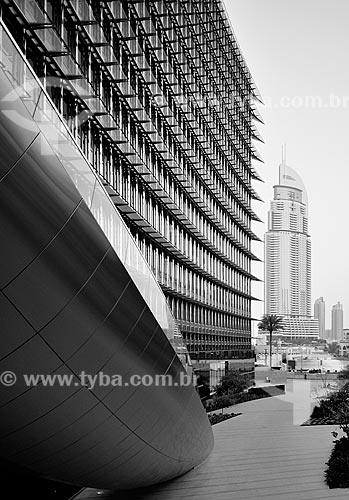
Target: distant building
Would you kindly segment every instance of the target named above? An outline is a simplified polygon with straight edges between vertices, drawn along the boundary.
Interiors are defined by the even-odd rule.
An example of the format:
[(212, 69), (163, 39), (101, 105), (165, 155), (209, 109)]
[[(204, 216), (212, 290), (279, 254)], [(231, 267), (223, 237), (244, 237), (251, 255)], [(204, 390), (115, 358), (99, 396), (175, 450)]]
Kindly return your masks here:
[(349, 329), (343, 329), (343, 339), (344, 341), (349, 342)]
[(314, 318), (318, 319), (319, 325), (319, 337), (322, 339), (326, 338), (325, 337), (325, 302), (322, 296), (321, 298), (316, 299), (314, 305)]
[(332, 324), (331, 322), (332, 338), (333, 340), (338, 341), (343, 339), (343, 308), (341, 303), (337, 302), (332, 308)]
[(282, 332), (283, 336), (295, 340), (303, 338), (317, 339), (319, 336), (319, 323), (318, 319), (310, 318), (285, 317), (283, 321), (284, 328)]
[(333, 338), (332, 340), (332, 329), (325, 329), (325, 334), (324, 334), (325, 336), (324, 337), (327, 342), (332, 342)]
[(265, 236), (265, 314), (275, 314), (284, 317), (285, 327), (283, 335), (292, 339), (301, 338), (319, 338), (319, 320), (311, 318), (311, 244), (308, 232), (308, 203), (306, 190), (302, 180), (296, 171), (286, 165), (284, 158), (279, 168), (279, 184), (274, 187), (274, 198), (271, 202), (268, 218), (268, 231)]
[(343, 340), (339, 342), (339, 347), (338, 352), (340, 356), (345, 356), (345, 357), (349, 356), (349, 342)]

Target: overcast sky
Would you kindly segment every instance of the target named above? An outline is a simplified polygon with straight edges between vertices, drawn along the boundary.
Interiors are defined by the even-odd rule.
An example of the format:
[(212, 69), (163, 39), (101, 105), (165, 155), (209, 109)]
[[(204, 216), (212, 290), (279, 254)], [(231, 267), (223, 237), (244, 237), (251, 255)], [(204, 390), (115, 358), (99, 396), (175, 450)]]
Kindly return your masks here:
[[(266, 228), (267, 213), (273, 194), (272, 186), (278, 182), (278, 166), (281, 160), (281, 145), (287, 142), (287, 163), (300, 174), (307, 189), (309, 204), (309, 227), (312, 243), (312, 304), (317, 297), (323, 296), (326, 302), (326, 328), (330, 327), (330, 310), (337, 301), (342, 302), (344, 310), (344, 327), (349, 327), (349, 247), (348, 243), (349, 195), (349, 0), (225, 0), (233, 27), (244, 56), (265, 102), (265, 106), (259, 108), (266, 125), (258, 126), (266, 144), (255, 143), (265, 163), (256, 162), (256, 166), (265, 183), (255, 183), (255, 188), (266, 203), (255, 203), (255, 209), (265, 222), (254, 226), (255, 231), (262, 239)], [(263, 303), (254, 303), (253, 313), (258, 319), (263, 313)], [(263, 287), (255, 286), (254, 294), (263, 300)], [(253, 248), (259, 257), (263, 257), (262, 243)], [(255, 270), (259, 277), (263, 278), (263, 267), (256, 265)]]

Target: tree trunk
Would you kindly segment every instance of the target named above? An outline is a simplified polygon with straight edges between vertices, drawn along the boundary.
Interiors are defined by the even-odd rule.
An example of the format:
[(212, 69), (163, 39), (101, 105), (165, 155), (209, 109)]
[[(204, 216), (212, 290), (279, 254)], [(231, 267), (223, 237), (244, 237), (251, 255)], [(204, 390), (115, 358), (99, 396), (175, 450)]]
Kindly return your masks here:
[(270, 335), (269, 341), (270, 355), (270, 370), (272, 367), (272, 335), (273, 331), (271, 330), (269, 331)]

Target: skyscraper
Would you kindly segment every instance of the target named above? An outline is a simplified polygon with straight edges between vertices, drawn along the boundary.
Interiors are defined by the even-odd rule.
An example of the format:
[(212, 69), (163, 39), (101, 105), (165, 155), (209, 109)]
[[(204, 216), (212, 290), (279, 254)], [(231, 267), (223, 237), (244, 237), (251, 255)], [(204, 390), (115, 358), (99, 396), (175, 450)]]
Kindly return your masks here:
[(271, 202), (268, 218), (268, 231), (265, 236), (265, 313), (283, 316), (285, 321), (284, 335), (292, 337), (318, 337), (318, 321), (311, 319), (311, 248), (310, 237), (308, 233), (308, 203), (306, 190), (301, 178), (296, 171), (287, 165), (284, 160), (279, 167), (279, 184), (274, 187), (274, 198)]
[(314, 305), (314, 318), (318, 319), (319, 325), (319, 335), (321, 339), (325, 338), (325, 302), (322, 296), (321, 298), (316, 299)]
[(341, 303), (337, 301), (337, 304), (333, 305), (331, 313), (332, 315), (331, 319), (332, 319), (331, 327), (332, 333), (332, 340), (338, 341), (342, 340), (343, 336), (343, 308)]

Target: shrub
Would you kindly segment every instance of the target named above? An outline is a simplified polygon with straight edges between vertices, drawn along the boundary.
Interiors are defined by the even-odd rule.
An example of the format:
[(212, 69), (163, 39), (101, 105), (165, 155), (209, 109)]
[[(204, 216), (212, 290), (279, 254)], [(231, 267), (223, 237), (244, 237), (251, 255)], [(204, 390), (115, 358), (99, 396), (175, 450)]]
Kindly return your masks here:
[[(346, 383), (341, 389), (325, 400), (321, 401), (320, 405), (326, 414), (335, 418), (345, 435), (346, 436), (336, 441), (328, 463), (327, 462), (328, 468), (325, 473), (326, 481), (330, 488), (345, 488), (349, 487), (349, 383)], [(337, 437), (337, 432), (333, 432), (333, 437)]]
[(345, 380), (349, 380), (349, 366), (348, 366), (344, 368), (338, 373), (338, 379)]
[(239, 393), (244, 391), (250, 385), (247, 376), (243, 374), (236, 370), (233, 370), (226, 373), (222, 378), (221, 382), (217, 385), (216, 390), (217, 395), (220, 396), (230, 393)]
[(229, 394), (226, 394), (222, 395), (215, 395), (212, 400), (212, 402), (207, 406), (211, 408), (206, 411), (211, 411), (219, 409), (223, 409), (228, 407), (234, 404), (234, 400), (233, 395)]
[(315, 406), (313, 409), (312, 413), (310, 417), (311, 418), (325, 418), (324, 410), (323, 407), (319, 406)]
[(239, 394), (229, 393), (223, 396), (217, 396), (215, 395), (212, 399), (207, 401), (205, 408), (207, 412), (215, 411), (221, 409), (241, 403), (258, 399), (270, 396), (267, 394), (260, 395), (244, 392)]
[(341, 389), (331, 394), (326, 398), (319, 401), (319, 406), (314, 407), (311, 418), (331, 418), (335, 419), (345, 432), (349, 425), (349, 383), (346, 383)]
[(213, 414), (208, 416), (211, 425), (214, 425), (221, 422), (242, 414), (240, 413), (220, 414), (214, 414), (216, 413)]
[(223, 409), (238, 403), (249, 400), (245, 398), (243, 391), (250, 385), (250, 380), (246, 375), (236, 370), (228, 371), (223, 377), (220, 383), (216, 387), (216, 391), (214, 395), (211, 399), (206, 401), (205, 407), (207, 412), (216, 411), (214, 410)]
[(349, 439), (346, 437), (344, 437), (337, 441), (336, 442), (328, 463), (327, 462), (328, 468), (325, 472), (326, 481), (330, 489), (331, 488), (349, 488)]

